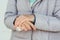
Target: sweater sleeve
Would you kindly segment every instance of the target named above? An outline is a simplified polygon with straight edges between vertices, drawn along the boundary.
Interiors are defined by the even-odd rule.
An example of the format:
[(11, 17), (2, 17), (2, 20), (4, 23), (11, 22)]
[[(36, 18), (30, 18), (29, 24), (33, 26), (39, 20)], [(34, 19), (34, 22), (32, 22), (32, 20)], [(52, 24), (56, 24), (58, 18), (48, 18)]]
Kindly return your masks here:
[(6, 13), (5, 14), (4, 22), (7, 27), (13, 30), (15, 30), (15, 28), (13, 26), (15, 25), (13, 23), (16, 17), (18, 16), (16, 12), (16, 1), (14, 0), (8, 0), (7, 9)]
[(37, 29), (42, 30), (50, 31), (55, 32), (60, 32), (60, 3), (59, 5), (60, 1), (60, 0), (57, 0), (57, 1), (54, 14), (53, 16), (49, 16), (36, 13), (35, 16), (36, 18), (35, 25)]

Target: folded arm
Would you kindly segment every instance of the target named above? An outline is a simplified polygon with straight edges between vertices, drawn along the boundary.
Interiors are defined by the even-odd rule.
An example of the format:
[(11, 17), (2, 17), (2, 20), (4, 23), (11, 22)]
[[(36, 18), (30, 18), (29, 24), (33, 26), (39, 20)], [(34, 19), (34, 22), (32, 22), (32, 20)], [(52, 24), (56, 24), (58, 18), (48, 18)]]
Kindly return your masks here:
[(16, 4), (15, 0), (8, 0), (7, 9), (6, 13), (5, 14), (4, 22), (7, 27), (13, 30), (14, 30), (16, 29), (12, 26), (14, 26), (13, 23), (16, 17), (17, 17), (16, 8)]
[(55, 10), (54, 15), (55, 16), (49, 16), (36, 13), (35, 16), (36, 18), (35, 25), (38, 30), (48, 31), (55, 32), (60, 32), (60, 3), (59, 5), (60, 1), (57, 1)]
[[(18, 10), (17, 9), (17, 7), (16, 0), (8, 0), (7, 10), (5, 14), (4, 22), (5, 24), (9, 29), (16, 30), (14, 27), (14, 25), (15, 19), (23, 14), (27, 14), (27, 17), (29, 13), (29, 15), (33, 13), (30, 12), (26, 12), (28, 11), (26, 9), (25, 11), (22, 9), (19, 10), (19, 11), (23, 10), (24, 11), (23, 12), (17, 12)], [(22, 7), (20, 6), (19, 6), (20, 8)]]

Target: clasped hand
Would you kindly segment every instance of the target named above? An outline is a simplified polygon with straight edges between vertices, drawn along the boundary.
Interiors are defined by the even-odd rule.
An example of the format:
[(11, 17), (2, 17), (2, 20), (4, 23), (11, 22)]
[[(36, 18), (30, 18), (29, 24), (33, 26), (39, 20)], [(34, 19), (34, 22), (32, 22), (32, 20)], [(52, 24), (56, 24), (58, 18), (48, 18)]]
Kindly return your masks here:
[(34, 16), (32, 15), (27, 15), (29, 14), (25, 15), (20, 15), (20, 16), (16, 18), (14, 27), (16, 28), (17, 27), (21, 28), (22, 30), (23, 28), (23, 31), (35, 30), (36, 30), (35, 24), (34, 26), (32, 22), (34, 21)]

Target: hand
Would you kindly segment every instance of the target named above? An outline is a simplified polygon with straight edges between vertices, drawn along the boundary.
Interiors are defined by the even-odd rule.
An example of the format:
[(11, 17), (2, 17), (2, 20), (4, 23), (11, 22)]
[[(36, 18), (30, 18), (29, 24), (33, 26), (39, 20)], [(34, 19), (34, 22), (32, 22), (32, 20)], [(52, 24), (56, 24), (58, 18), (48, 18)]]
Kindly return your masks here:
[(17, 18), (16, 18), (15, 22), (15, 26), (17, 26), (23, 23), (23, 22), (29, 20), (27, 21), (32, 21), (33, 23), (34, 19), (34, 16), (32, 15), (28, 15), (24, 14), (26, 15), (22, 15)]
[[(18, 17), (15, 22), (15, 27), (19, 26), (19, 24), (21, 28), (21, 24), (26, 21), (33, 21), (34, 17), (33, 15), (22, 15)], [(25, 25), (27, 24), (25, 23), (24, 23)], [(32, 23), (29, 24), (32, 25)], [(23, 24), (23, 26), (24, 26), (24, 25)], [(28, 24), (28, 26), (29, 26), (29, 25)]]
[(35, 32), (36, 29), (34, 25), (30, 22), (28, 21), (26, 21), (22, 23), (23, 24), (18, 26), (23, 29), (25, 31), (34, 30)]
[(34, 22), (34, 15), (30, 15), (26, 14), (28, 15), (23, 15), (31, 21)]

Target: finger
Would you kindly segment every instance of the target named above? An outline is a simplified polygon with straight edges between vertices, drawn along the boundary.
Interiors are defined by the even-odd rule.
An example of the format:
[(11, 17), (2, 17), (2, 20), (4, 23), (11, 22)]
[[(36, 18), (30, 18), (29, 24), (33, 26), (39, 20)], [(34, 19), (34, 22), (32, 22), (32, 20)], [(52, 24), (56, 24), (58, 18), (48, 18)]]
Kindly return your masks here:
[(20, 16), (17, 18), (17, 22), (18, 21), (25, 18), (24, 16)]
[(19, 26), (18, 25), (18, 22), (17, 24), (18, 21), (15, 21), (15, 27)]
[(24, 17), (20, 20), (19, 19), (18, 25), (20, 25), (25, 21), (28, 19)]
[(26, 22), (33, 28), (31, 29), (36, 30), (36, 27), (30, 22)]
[(21, 31), (25, 30), (22, 28), (22, 25), (17, 26), (21, 29), (23, 30)]
[(22, 25), (22, 29), (25, 31), (27, 31), (27, 29), (23, 23)]
[(22, 20), (21, 20), (20, 24), (18, 25), (20, 25), (25, 21), (28, 19), (24, 19)]
[(16, 28), (19, 24), (19, 21), (16, 20), (15, 23)]
[(29, 24), (25, 22), (26, 23), (24, 23), (26, 27), (28, 30), (32, 30)]
[(17, 18), (15, 22), (15, 26), (18, 26), (21, 21), (24, 21), (22, 20), (26, 18), (25, 17), (21, 16)]

